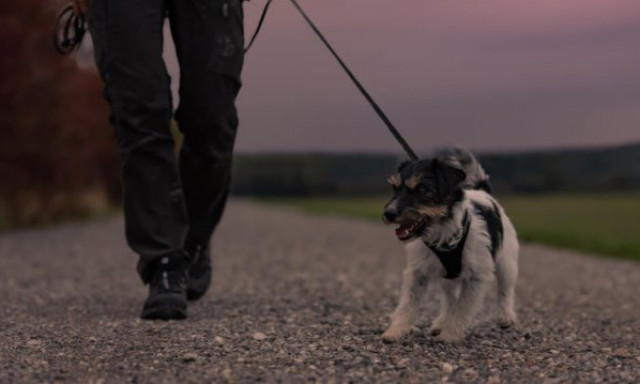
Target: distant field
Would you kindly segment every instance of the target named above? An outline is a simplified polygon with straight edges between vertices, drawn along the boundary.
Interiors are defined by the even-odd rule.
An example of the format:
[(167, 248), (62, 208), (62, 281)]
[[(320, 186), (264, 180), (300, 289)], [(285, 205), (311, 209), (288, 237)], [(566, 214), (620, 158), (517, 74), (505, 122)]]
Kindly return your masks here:
[[(601, 254), (640, 260), (640, 193), (615, 194), (614, 193), (593, 195), (508, 196), (500, 199), (515, 225), (521, 239), (528, 241)], [(299, 198), (285, 199), (269, 199), (268, 202), (289, 205), (313, 213), (348, 216), (380, 221), (382, 208), (385, 202), (385, 198)]]

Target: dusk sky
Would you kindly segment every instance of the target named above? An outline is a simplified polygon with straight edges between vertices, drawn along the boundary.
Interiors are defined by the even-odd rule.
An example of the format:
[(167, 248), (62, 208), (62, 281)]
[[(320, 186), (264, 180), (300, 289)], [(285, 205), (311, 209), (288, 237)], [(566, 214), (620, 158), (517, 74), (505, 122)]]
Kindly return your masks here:
[[(423, 151), (454, 143), (480, 150), (511, 150), (626, 143), (640, 140), (640, 0), (547, 0), (525, 1), (501, 0), (465, 1), (441, 0), (300, 0), (301, 4), (414, 148)], [(401, 151), (385, 127), (321, 43), (287, 0), (275, 0), (256, 44), (246, 57), (243, 79), (244, 85), (238, 101), (241, 123), (237, 146), (238, 152), (308, 151)], [(247, 36), (252, 33), (265, 0), (245, 2)], [(171, 74), (177, 79), (175, 59), (168, 58)]]

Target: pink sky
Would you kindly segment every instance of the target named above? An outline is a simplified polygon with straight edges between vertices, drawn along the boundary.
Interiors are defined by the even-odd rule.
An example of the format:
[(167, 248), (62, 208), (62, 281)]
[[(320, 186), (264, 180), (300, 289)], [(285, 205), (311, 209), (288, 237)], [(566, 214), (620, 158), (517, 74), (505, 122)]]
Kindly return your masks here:
[[(482, 150), (503, 150), (624, 143), (640, 140), (640, 3), (636, 0), (547, 0), (525, 1), (503, 0), (464, 1), (386, 0), (300, 0), (301, 4), (392, 120), (418, 151), (455, 143)], [(287, 0), (275, 0), (262, 32), (246, 59), (243, 76), (244, 86), (238, 101), (241, 123), (237, 147), (240, 152), (301, 151), (398, 151), (399, 147), (330, 55), (308, 28)], [(245, 2), (247, 35), (252, 32), (265, 0)], [(176, 79), (177, 66), (168, 51), (169, 67)]]

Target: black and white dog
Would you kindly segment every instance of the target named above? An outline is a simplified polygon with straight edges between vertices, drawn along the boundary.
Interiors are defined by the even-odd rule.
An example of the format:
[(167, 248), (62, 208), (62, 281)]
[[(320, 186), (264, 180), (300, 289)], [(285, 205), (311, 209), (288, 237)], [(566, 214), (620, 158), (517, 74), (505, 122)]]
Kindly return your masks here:
[(391, 324), (382, 336), (385, 341), (396, 340), (409, 333), (418, 320), (417, 307), (429, 284), (439, 285), (443, 290), (440, 313), (428, 331), (446, 343), (462, 340), (471, 325), (483, 299), (486, 288), (495, 276), (498, 293), (498, 322), (503, 329), (516, 323), (516, 315), (513, 308), (518, 269), (519, 245), (515, 229), (502, 208), (491, 195), (487, 175), (473, 155), (465, 149), (454, 148), (432, 159), (407, 162), (400, 166), (397, 173), (388, 179), (394, 190), (393, 198), (386, 206), (383, 214), (385, 222), (399, 225), (395, 233), (399, 239), (406, 242), (407, 266), (404, 272), (400, 300), (392, 316)]

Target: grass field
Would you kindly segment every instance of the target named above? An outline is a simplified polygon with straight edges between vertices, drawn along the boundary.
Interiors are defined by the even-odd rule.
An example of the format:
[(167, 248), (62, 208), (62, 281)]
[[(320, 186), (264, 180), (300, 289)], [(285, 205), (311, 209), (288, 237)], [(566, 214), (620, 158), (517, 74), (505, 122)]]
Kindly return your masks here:
[[(510, 196), (499, 198), (511, 218), (522, 240), (606, 255), (628, 258), (640, 261), (640, 193), (610, 193), (606, 194), (580, 195), (575, 194), (540, 196)], [(384, 198), (293, 198), (267, 200), (272, 203), (290, 205), (311, 213), (347, 216), (380, 221)]]

